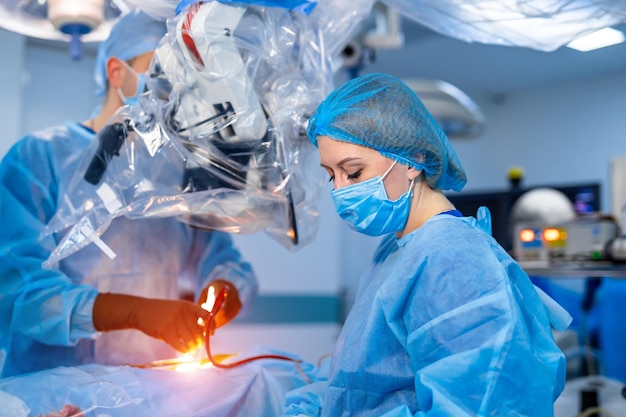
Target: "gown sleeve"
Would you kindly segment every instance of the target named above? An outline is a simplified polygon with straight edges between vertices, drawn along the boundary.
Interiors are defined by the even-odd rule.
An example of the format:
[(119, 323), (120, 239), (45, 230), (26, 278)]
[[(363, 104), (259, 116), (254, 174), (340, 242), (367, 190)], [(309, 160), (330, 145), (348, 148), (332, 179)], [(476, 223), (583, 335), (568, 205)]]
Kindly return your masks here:
[(0, 239), (0, 333), (20, 333), (40, 342), (53, 345), (72, 346), (81, 338), (94, 337), (96, 333), (92, 321), (92, 310), (97, 291), (93, 286), (77, 284), (58, 269), (43, 269), (42, 265), (57, 244), (51, 236), (40, 242), (40, 235), (46, 224), (55, 213), (58, 182), (56, 169), (51, 160), (50, 142), (29, 136), (16, 144), (3, 159), (0, 168), (0, 217), (2, 221)]

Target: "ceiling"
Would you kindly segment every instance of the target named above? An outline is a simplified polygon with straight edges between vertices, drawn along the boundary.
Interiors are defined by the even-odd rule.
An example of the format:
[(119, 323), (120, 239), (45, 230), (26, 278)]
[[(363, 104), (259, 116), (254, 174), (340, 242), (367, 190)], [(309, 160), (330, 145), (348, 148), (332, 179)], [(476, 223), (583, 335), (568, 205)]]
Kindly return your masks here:
[[(365, 59), (364, 70), (368, 72), (387, 72), (403, 78), (419, 78), (440, 79), (451, 83), (467, 93), (497, 95), (580, 80), (626, 73), (626, 42), (621, 44), (589, 52), (580, 52), (563, 46), (551, 53), (522, 47), (500, 46), (466, 42), (440, 34), (408, 18), (401, 18), (401, 30), (404, 37), (404, 47), (397, 49), (380, 49), (375, 51), (373, 60)], [(64, 42), (29, 38), (29, 43), (41, 47), (58, 48), (69, 51), (69, 45)], [(98, 44), (92, 42), (83, 44), (85, 56), (94, 55)], [(615, 27), (626, 32), (626, 23)]]
[[(455, 85), (466, 92), (497, 94), (503, 94), (531, 88), (539, 88), (555, 84), (626, 73), (626, 43), (612, 46), (588, 52), (580, 52), (566, 47), (562, 47), (552, 52), (545, 52), (527, 48), (469, 43), (439, 34), (411, 20), (402, 19), (402, 30), (405, 40), (403, 49), (376, 50), (374, 62), (365, 63), (367, 72), (388, 72), (403, 78), (409, 77), (442, 79)], [(626, 23), (615, 27), (626, 32)]]

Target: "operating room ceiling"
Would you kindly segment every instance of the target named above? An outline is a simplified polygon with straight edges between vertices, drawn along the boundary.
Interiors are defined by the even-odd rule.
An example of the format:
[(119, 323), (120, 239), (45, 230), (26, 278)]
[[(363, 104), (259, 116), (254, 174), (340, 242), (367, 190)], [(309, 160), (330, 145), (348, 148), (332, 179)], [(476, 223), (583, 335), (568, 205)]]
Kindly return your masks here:
[[(505, 94), (532, 88), (539, 88), (557, 84), (619, 74), (626, 74), (626, 43), (612, 46), (588, 52), (580, 52), (566, 47), (562, 47), (552, 52), (545, 52), (523, 47), (500, 46), (465, 42), (437, 33), (409, 19), (402, 19), (402, 30), (405, 38), (403, 49), (376, 50), (373, 64), (367, 61), (365, 70), (388, 72), (403, 78), (427, 78), (444, 80), (453, 84), (466, 92), (494, 94)], [(28, 43), (35, 46), (55, 48), (67, 50), (67, 43), (30, 38)], [(94, 53), (97, 45), (88, 42), (85, 46), (85, 54)], [(626, 32), (626, 24), (615, 27)]]
[[(561, 47), (550, 52), (519, 46), (502, 46), (476, 42), (470, 43), (432, 30), (414, 20), (407, 17), (401, 17), (401, 29), (404, 39), (403, 48), (377, 49), (374, 62), (365, 62), (365, 71), (388, 72), (403, 78), (423, 78), (444, 80), (471, 94), (484, 93), (496, 95), (534, 88), (539, 88), (567, 82), (578, 81), (583, 82), (588, 79), (626, 73), (626, 43), (588, 52), (581, 52), (565, 47)], [(67, 43), (30, 38), (28, 43), (35, 46), (67, 49)], [(93, 54), (97, 45), (93, 43), (84, 43), (85, 54)], [(616, 28), (626, 32), (626, 24), (620, 24)]]
[[(484, 93), (496, 95), (578, 81), (583, 82), (589, 79), (626, 73), (626, 43), (616, 45), (588, 52), (582, 52), (565, 47), (559, 48), (551, 52), (547, 52), (521, 47), (502, 46), (464, 42), (435, 32), (411, 20), (403, 19), (401, 25), (405, 40), (404, 47), (400, 49), (378, 50), (373, 63), (366, 63), (366, 71), (389, 72), (403, 78), (412, 77), (442, 79), (469, 93)], [(613, 27), (626, 32), (626, 23)]]

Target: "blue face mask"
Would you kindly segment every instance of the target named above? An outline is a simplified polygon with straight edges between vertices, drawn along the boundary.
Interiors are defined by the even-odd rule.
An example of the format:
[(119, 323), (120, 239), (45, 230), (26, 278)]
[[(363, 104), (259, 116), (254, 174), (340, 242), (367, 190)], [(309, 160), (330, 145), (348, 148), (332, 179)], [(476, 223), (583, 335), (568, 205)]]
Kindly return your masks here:
[(146, 78), (144, 73), (138, 73), (130, 66), (126, 62), (120, 61), (136, 76), (137, 82), (136, 91), (133, 96), (125, 97), (119, 87), (117, 91), (122, 100), (126, 105), (133, 106), (139, 106), (139, 98), (146, 90)]
[(403, 230), (408, 219), (414, 181), (412, 181), (408, 191), (395, 201), (389, 201), (383, 181), (396, 163), (396, 162), (381, 176), (377, 176), (369, 180), (334, 190), (331, 193), (338, 215), (350, 225), (356, 231), (372, 236), (378, 236)]

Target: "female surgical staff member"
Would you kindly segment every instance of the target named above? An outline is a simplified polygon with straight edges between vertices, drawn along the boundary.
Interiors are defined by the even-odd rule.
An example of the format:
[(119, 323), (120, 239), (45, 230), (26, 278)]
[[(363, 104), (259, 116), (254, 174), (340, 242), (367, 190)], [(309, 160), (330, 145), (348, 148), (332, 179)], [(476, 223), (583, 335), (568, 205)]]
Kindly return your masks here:
[(467, 177), (447, 138), (415, 93), (400, 80), (385, 74), (369, 74), (350, 81), (329, 95), (319, 106), (307, 125), (308, 138), (318, 147), (322, 165), (335, 186), (331, 194), (338, 214), (355, 230), (371, 236), (384, 235), (368, 273), (360, 280), (356, 298), (334, 349), (327, 381), (322, 381), (288, 395), (286, 415), (359, 416), (553, 416), (553, 403), (563, 389), (565, 378), (564, 356), (554, 342), (551, 325), (561, 329), (569, 325), (569, 315), (555, 304), (548, 308), (522, 269), (490, 235), (489, 211), (480, 209), (478, 219), (461, 216), (441, 190), (462, 190)]

